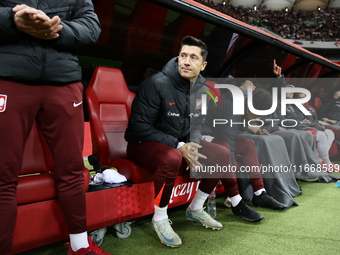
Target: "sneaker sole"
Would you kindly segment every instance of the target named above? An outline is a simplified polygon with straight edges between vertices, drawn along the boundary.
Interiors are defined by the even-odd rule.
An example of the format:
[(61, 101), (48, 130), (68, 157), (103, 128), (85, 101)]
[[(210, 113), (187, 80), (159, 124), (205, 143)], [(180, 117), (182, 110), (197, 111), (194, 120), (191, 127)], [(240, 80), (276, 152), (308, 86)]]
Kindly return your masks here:
[(265, 207), (257, 205), (253, 203), (254, 206), (260, 208), (267, 208), (276, 210), (283, 211), (287, 210), (287, 207), (267, 207), (263, 206)]
[(169, 247), (173, 248), (177, 248), (181, 246), (182, 245), (173, 245), (166, 242), (163, 242), (161, 239), (161, 243)]
[(208, 228), (214, 230), (220, 230), (224, 227), (220, 227), (222, 228), (208, 226), (200, 221), (196, 219), (186, 217), (186, 219), (190, 221), (195, 222), (202, 223), (200, 224), (206, 228)]
[(262, 221), (264, 219), (262, 218), (254, 220), (245, 218), (244, 218), (238, 215), (235, 215), (241, 218), (243, 220), (247, 221), (248, 222), (257, 223)]
[(249, 219), (251, 218), (242, 217), (241, 215), (235, 214), (233, 211), (233, 215), (234, 215), (241, 218), (243, 220), (249, 222), (256, 223), (260, 222), (264, 219), (263, 217), (253, 220), (255, 219)]

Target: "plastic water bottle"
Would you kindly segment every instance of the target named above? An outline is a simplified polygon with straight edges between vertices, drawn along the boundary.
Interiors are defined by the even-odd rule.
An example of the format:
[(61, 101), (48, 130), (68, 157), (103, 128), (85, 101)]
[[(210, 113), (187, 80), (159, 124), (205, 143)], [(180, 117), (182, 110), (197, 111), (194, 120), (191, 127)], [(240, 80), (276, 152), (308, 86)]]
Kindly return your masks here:
[(217, 217), (216, 216), (216, 200), (215, 202), (216, 194), (214, 189), (209, 195), (207, 203), (207, 210), (209, 215), (213, 218)]

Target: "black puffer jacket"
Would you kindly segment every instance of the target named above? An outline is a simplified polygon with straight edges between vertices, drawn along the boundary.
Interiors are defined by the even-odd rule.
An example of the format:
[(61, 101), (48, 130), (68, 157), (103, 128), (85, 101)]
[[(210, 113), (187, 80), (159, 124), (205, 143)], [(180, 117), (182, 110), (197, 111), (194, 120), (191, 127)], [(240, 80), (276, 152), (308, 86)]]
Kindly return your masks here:
[[(41, 82), (66, 83), (81, 80), (81, 69), (78, 63), (77, 57), (74, 53), (74, 50), (82, 46), (95, 43), (99, 36), (101, 30), (97, 16), (93, 11), (93, 5), (91, 0), (46, 0), (42, 1), (34, 0), (0, 0), (0, 76), (4, 79)], [(60, 17), (63, 28), (59, 33), (59, 38), (52, 40), (47, 40), (37, 39), (25, 33), (19, 31), (16, 27), (14, 21), (14, 13), (11, 9), (18, 4), (25, 4), (31, 7), (42, 10), (51, 18), (57, 15)]]
[(338, 99), (330, 98), (329, 100), (322, 105), (320, 109), (319, 114), (320, 119), (325, 118), (327, 118), (331, 120), (335, 120), (340, 121), (340, 99)]
[[(293, 128), (303, 130), (308, 129), (313, 129), (323, 131), (326, 129), (321, 125), (320, 125), (316, 117), (316, 115), (314, 116), (306, 116), (300, 111), (296, 105), (290, 105), (292, 104), (286, 106), (288, 107), (286, 108), (287, 112), (286, 118), (288, 119), (292, 119), (296, 120), (298, 124), (297, 125), (297, 126)], [(306, 119), (310, 121), (310, 123), (303, 123), (301, 122), (305, 119)], [(312, 113), (310, 114), (314, 114), (310, 111), (312, 110), (308, 108), (306, 109)]]
[(128, 127), (125, 134), (125, 138), (127, 142), (148, 141), (156, 141), (167, 145), (176, 148), (179, 142), (191, 142), (201, 143), (201, 139), (202, 125), (205, 117), (201, 115), (201, 94), (205, 92), (199, 88), (203, 86), (197, 82), (190, 90), (190, 81), (181, 77), (178, 71), (177, 57), (171, 60), (163, 67), (162, 72), (156, 74), (143, 81), (137, 94), (132, 104), (131, 114)]
[[(239, 132), (248, 131), (247, 123), (248, 121), (246, 114), (242, 115), (233, 115), (233, 107), (234, 99), (232, 93), (226, 89), (222, 89), (220, 97), (222, 104), (222, 106), (218, 100), (217, 96), (215, 99), (217, 102), (216, 107), (212, 99), (210, 100), (208, 109), (208, 113), (206, 117), (203, 134), (212, 136), (218, 139), (222, 140), (227, 141), (230, 147), (231, 157), (233, 164), (235, 163), (235, 139)], [(228, 124), (216, 124), (214, 128), (214, 119), (228, 120)], [(248, 102), (247, 101), (247, 91), (241, 88), (244, 95), (244, 102)], [(246, 103), (244, 109), (247, 109)]]

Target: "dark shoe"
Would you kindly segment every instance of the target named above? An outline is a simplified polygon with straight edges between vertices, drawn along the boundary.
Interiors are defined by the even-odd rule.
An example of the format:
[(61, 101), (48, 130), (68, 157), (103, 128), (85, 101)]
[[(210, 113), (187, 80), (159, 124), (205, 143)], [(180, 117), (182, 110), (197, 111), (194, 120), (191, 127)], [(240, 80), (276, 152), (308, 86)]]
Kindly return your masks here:
[(236, 207), (231, 206), (232, 211), (235, 215), (239, 216), (243, 219), (250, 222), (258, 222), (262, 220), (263, 218), (261, 214), (251, 208), (250, 208), (242, 199)]
[(264, 191), (258, 196), (254, 195), (253, 198), (252, 203), (253, 201), (254, 206), (259, 207), (266, 207), (281, 210), (286, 210), (287, 208), (288, 207), (284, 204), (276, 200), (272, 197), (267, 194), (266, 191)]

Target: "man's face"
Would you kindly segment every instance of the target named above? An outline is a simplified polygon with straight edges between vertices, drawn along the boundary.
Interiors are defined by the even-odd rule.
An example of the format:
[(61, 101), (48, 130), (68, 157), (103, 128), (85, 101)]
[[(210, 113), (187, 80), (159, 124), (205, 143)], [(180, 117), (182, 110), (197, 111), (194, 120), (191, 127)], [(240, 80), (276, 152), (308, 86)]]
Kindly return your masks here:
[(334, 99), (339, 99), (340, 97), (340, 91), (336, 91), (334, 94)]
[(286, 92), (286, 98), (291, 99), (293, 98), (294, 94), (293, 92)]
[(242, 85), (241, 87), (247, 90), (249, 87), (253, 90), (257, 89), (256, 88), (256, 87), (250, 80), (246, 80)]
[(207, 63), (207, 62), (203, 61), (203, 58), (201, 54), (201, 48), (196, 46), (193, 46), (183, 45), (178, 57), (178, 70), (181, 76), (186, 79), (190, 80), (191, 78), (196, 79), (198, 76), (200, 72), (204, 70)]
[[(292, 92), (286, 92), (286, 98), (288, 99), (292, 99), (294, 95), (294, 93)], [(294, 86), (289, 84), (290, 85), (285, 86), (288, 88), (294, 88)]]
[(303, 93), (299, 93), (297, 96), (297, 98), (301, 99), (306, 97), (307, 96)]

